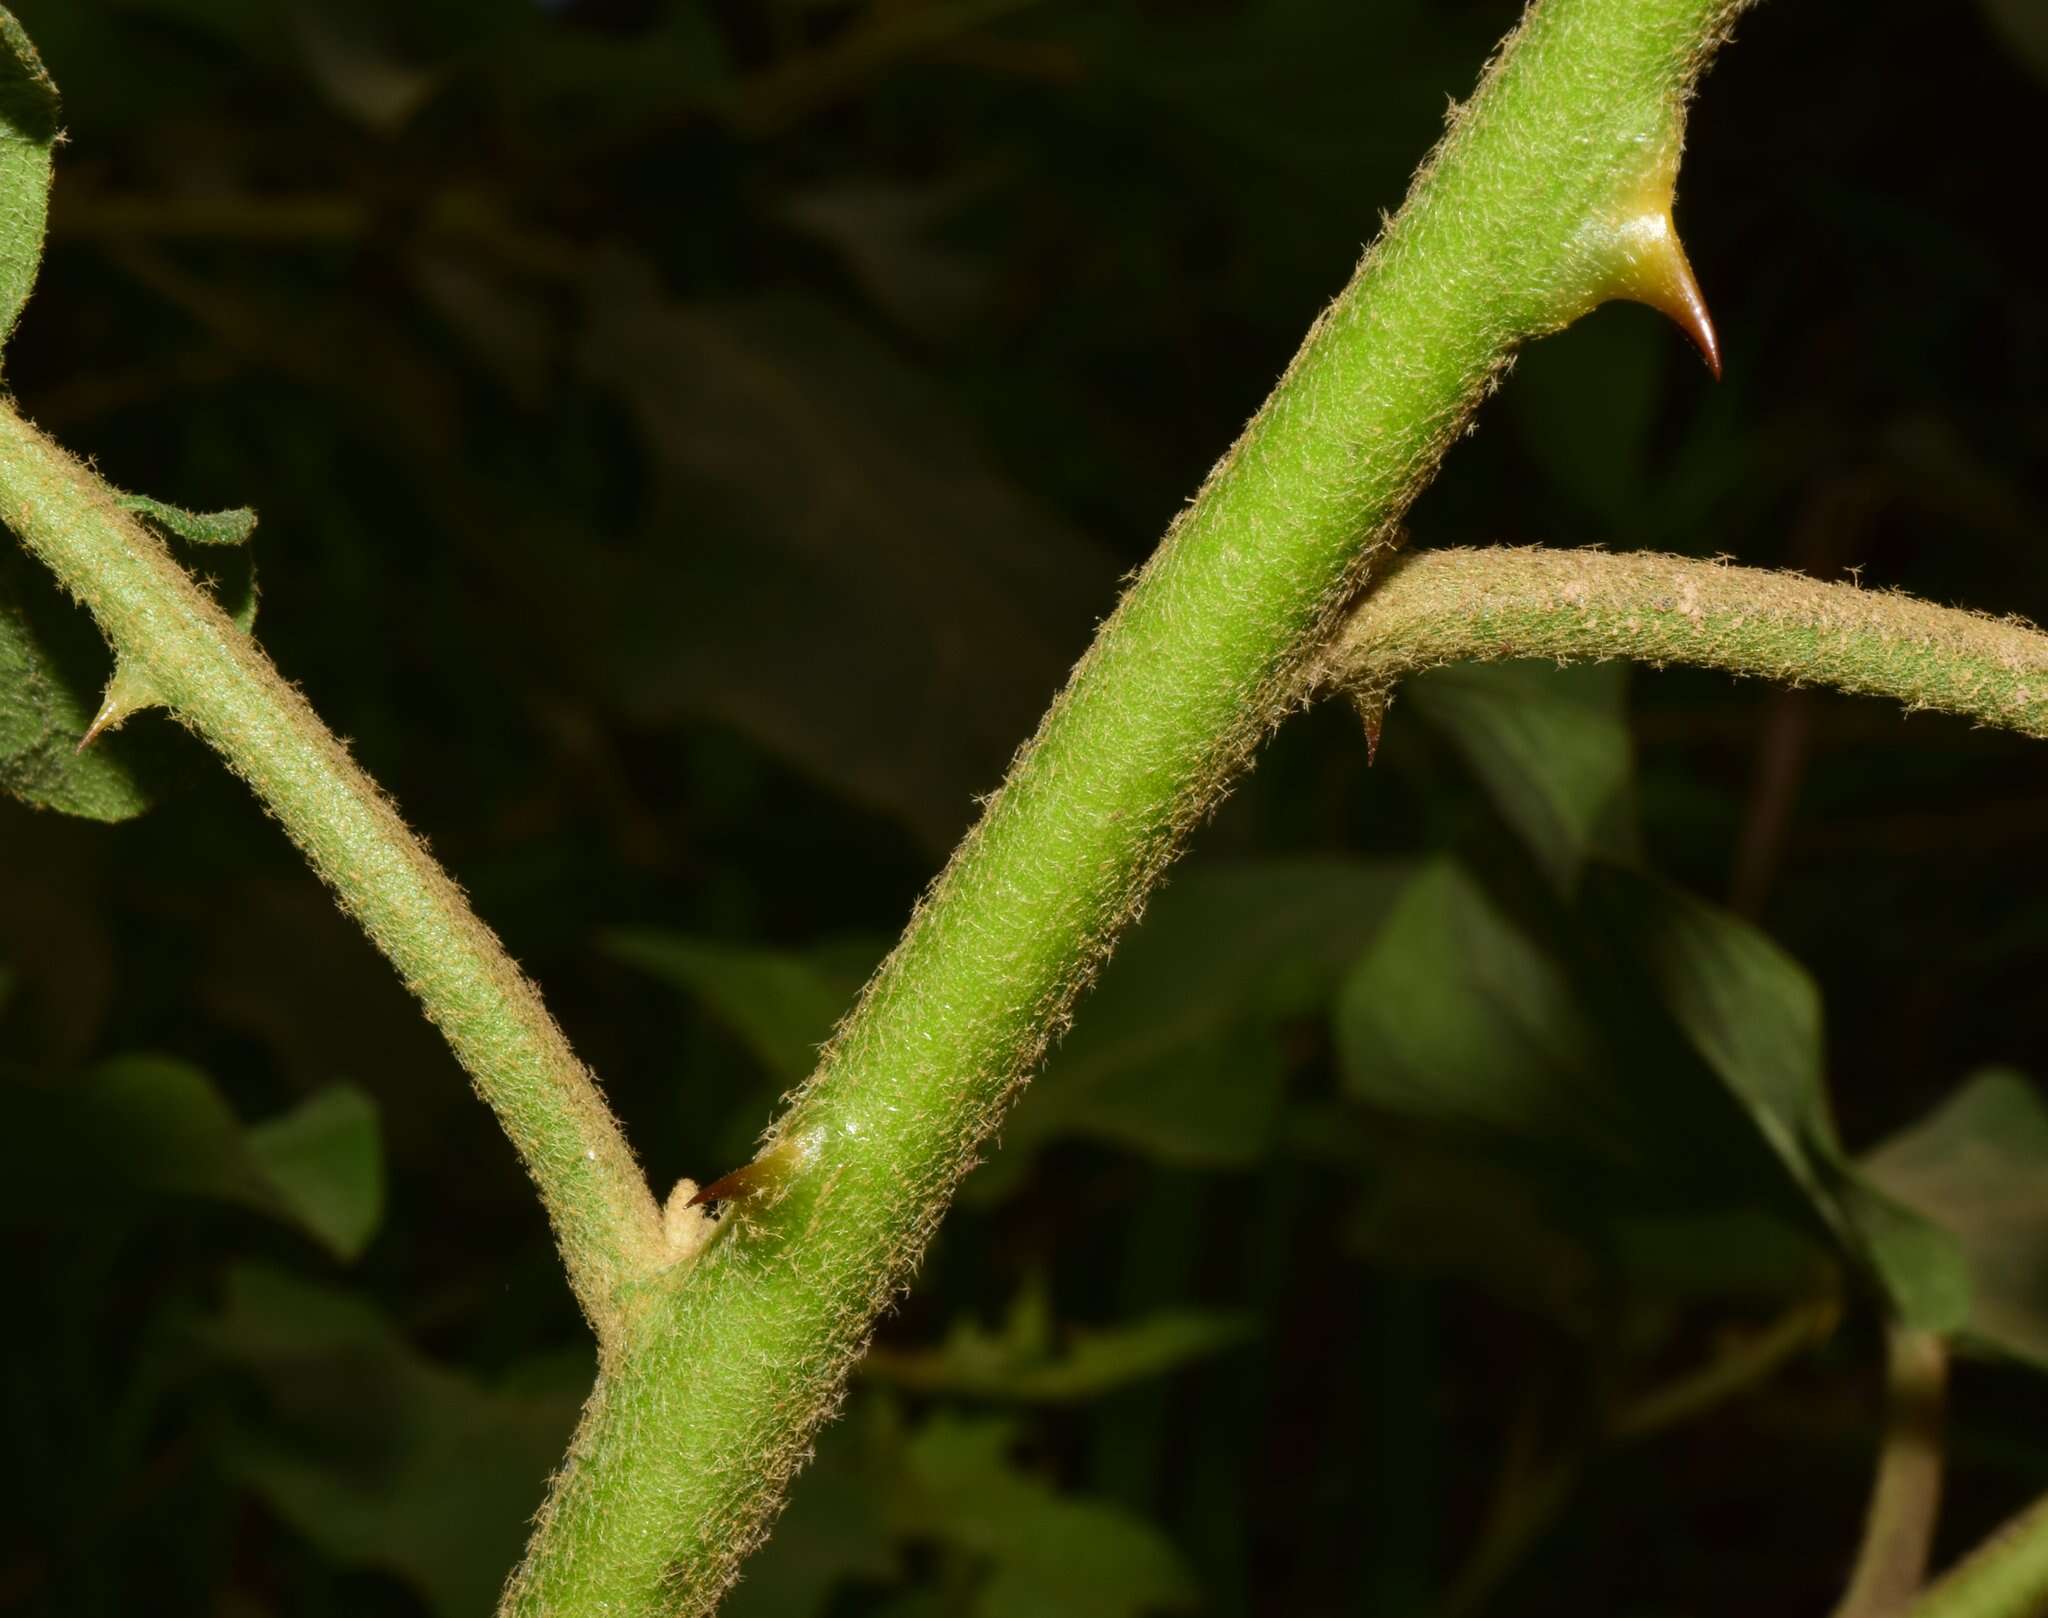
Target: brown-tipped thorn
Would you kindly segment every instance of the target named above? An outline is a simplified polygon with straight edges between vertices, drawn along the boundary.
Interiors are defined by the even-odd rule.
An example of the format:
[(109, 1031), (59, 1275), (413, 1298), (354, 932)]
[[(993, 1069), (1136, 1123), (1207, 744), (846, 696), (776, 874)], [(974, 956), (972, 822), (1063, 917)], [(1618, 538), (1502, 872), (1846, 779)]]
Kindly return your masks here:
[(1627, 268), (1616, 278), (1615, 295), (1644, 304), (1669, 317), (1692, 339), (1717, 382), (1723, 375), (1717, 335), (1703, 295), (1668, 211), (1633, 219), (1621, 235), (1627, 257)]
[(815, 1155), (821, 1137), (818, 1131), (812, 1130), (779, 1139), (750, 1162), (697, 1190), (686, 1205), (691, 1208), (714, 1202), (739, 1202), (769, 1194), (780, 1194), (792, 1179)]
[(1368, 751), (1368, 769), (1375, 763), (1389, 702), (1384, 692), (1354, 692), (1353, 701), (1361, 721)]
[(117, 726), (126, 715), (118, 706), (110, 690), (96, 715), (78, 743), (74, 753), (81, 754), (103, 734)]
[(716, 1202), (738, 1200), (752, 1193), (755, 1188), (749, 1183), (754, 1177), (749, 1172), (753, 1165), (747, 1165), (715, 1180), (695, 1192), (685, 1206), (693, 1208)]
[(1722, 379), (1722, 365), (1717, 335), (1702, 292), (1675, 230), (1671, 235), (1673, 265), (1668, 294), (1664, 301), (1652, 305), (1677, 323), (1694, 342), (1716, 382)]

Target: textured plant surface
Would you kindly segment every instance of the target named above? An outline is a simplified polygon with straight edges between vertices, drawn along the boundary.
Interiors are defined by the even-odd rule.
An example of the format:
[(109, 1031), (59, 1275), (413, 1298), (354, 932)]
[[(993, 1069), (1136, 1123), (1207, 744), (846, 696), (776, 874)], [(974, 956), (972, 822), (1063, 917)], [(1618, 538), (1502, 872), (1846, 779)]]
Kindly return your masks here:
[[(1267, 733), (1324, 686), (1353, 692), (1377, 750), (1397, 694), (1443, 732), (1536, 880), (1510, 899), (1480, 857), (1274, 876), (1245, 924), (1274, 934), (1263, 951), (1197, 920), (1224, 974), (1282, 1008), (1321, 982), (1345, 1098), (1402, 1140), (1406, 1183), (1379, 1164), (1371, 1239), (1398, 1248), (1402, 1198), (1442, 1237), (1464, 1175), (1531, 1202), (1524, 1234), (1602, 1229), (1611, 1287), (1677, 1273), (1649, 1233), (1703, 1217), (1764, 1219), (1774, 1234), (1742, 1237), (1739, 1288), (1779, 1300), (1779, 1321), (1669, 1384), (1601, 1409), (1593, 1443), (1627, 1445), (1742, 1395), (1833, 1329), (1846, 1297), (1888, 1323), (1894, 1363), (1876, 1488), (1843, 1615), (1897, 1611), (1923, 1581), (1940, 1487), (1938, 1381), (1951, 1346), (2039, 1360), (2048, 1337), (2026, 1300), (2036, 1220), (2006, 1195), (2048, 1140), (2048, 1115), (2021, 1079), (1992, 1072), (1879, 1152), (1851, 1152), (1827, 1104), (1818, 995), (1781, 951), (1737, 920), (1646, 875), (1634, 844), (1628, 763), (1606, 674), (1532, 681), (1514, 659), (1679, 664), (1851, 690), (2039, 736), (2048, 710), (2048, 641), (2030, 627), (1878, 592), (1667, 556), (1517, 550), (1420, 552), (1386, 566), (1410, 507), (1521, 346), (1618, 299), (1647, 304), (1683, 325), (1718, 377), (1723, 354), (1671, 218), (1695, 81), (1742, 6), (1724, 0), (1539, 0), (1507, 39), (1355, 274), (1105, 623), (997, 792), (814, 1064), (811, 1049), (862, 949), (811, 962), (622, 932), (613, 953), (703, 996), (795, 1090), (753, 1160), (707, 1185), (651, 1190), (593, 1080), (495, 935), (256, 642), (247, 510), (207, 517), (117, 490), (10, 408), (0, 420), (0, 504), (25, 547), (91, 615), (111, 652), (97, 700), (79, 688), (76, 627), (0, 574), (0, 780), (28, 802), (119, 820), (152, 795), (123, 725), (161, 706), (224, 756), (397, 968), (506, 1130), (540, 1192), (598, 1351), (597, 1379), (503, 1609), (543, 1614), (709, 1612), (760, 1540), (883, 1312), (904, 1287), (959, 1186), (1192, 828), (1211, 815)], [(975, 1611), (1132, 1611), (1187, 1603), (1193, 1586), (1171, 1549), (1103, 1509), (1059, 1501), (1009, 1470), (1007, 1425), (933, 1422), (911, 1437), (886, 1413), (866, 1442), (903, 1491), (882, 1538), (936, 1536), (957, 1550)], [(188, 1069), (145, 1062), (97, 1069), (58, 1124), (89, 1137), (103, 1118), (189, 1144), (144, 1184), (271, 1214), (348, 1260), (370, 1239), (382, 1190), (374, 1110), (343, 1086), (254, 1131)], [(1027, 1294), (1001, 1339), (962, 1338), (939, 1359), (878, 1355), (872, 1375), (907, 1390), (1033, 1401), (1083, 1397), (1242, 1342), (1240, 1321), (1173, 1317), (1053, 1361)], [(1248, 1048), (1195, 1037), (1092, 1082), (1086, 1021), (1013, 1134), (1011, 1160), (1063, 1131), (1116, 1140), (1172, 1116), (1188, 1151), (1239, 1161), (1276, 1127), (1270, 1112), (1174, 1113), (1192, 1073), (1238, 1086)], [(58, 122), (55, 91), (19, 24), (0, 10), (9, 75), (0, 89), (0, 289), (10, 330), (36, 275)], [(258, 1364), (281, 1343), (342, 1344), (415, 1388), (432, 1379), (375, 1320), (252, 1271), (201, 1337)], [(1589, 1450), (1541, 1445), (1511, 1463), (1445, 1611), (1476, 1610), (1568, 1506)], [(926, 29), (862, 24), (795, 77), (701, 104), (740, 137), (772, 132), (871, 63), (941, 47), (990, 19), (935, 10)], [(418, 1578), (436, 1605), (464, 1599), (394, 1522), (257, 1449), (246, 1465), (361, 1557)], [(544, 282), (590, 285), (599, 309), (648, 297), (632, 266), (574, 255), (456, 198), (425, 228), (507, 253)], [(792, 396), (768, 372), (740, 364), (694, 452), (722, 477), (752, 456), (802, 502), (748, 415)], [(2024, 1611), (2036, 1536), (2026, 1521), (1924, 1598), (1940, 1612)], [(686, 379), (712, 377), (748, 328), (677, 311), (644, 317)], [(138, 248), (123, 261), (137, 280), (206, 321), (241, 319), (205, 282)], [(478, 1393), (400, 1468), (443, 1488), (445, 1459), (507, 1414)], [(388, 124), (431, 91), (394, 70), (347, 80), (354, 114)], [(1305, 1114), (1293, 1126), (1311, 1160), (1354, 1163), (1374, 1153), (1354, 1124)], [(1560, 1248), (1523, 1271), (1562, 1319), (1589, 1319)], [(324, 240), (362, 221), (317, 199), (276, 222)], [(332, 64), (365, 47), (351, 23), (306, 22), (308, 48)], [(639, 340), (598, 320), (581, 362), (602, 367)], [(624, 391), (653, 420), (684, 406), (638, 381)], [(826, 433), (817, 489), (856, 475)], [(1180, 969), (1153, 1013), (1203, 994)], [(787, 417), (793, 446), (821, 429), (809, 404)], [(1523, 1178), (1550, 1155), (1573, 1191)], [(1541, 1147), (1464, 1159), (1463, 1140)]]

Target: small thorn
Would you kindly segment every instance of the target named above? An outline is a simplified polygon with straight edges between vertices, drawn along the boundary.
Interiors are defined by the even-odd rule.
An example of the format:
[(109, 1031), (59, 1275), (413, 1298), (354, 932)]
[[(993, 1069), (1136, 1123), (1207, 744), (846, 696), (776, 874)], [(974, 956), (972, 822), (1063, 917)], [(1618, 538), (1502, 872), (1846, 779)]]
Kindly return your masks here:
[(115, 671), (106, 688), (101, 706), (79, 742), (76, 751), (81, 754), (101, 736), (118, 728), (136, 713), (162, 705), (162, 701), (146, 677), (135, 673), (117, 660)]
[(815, 1131), (792, 1138), (786, 1137), (767, 1148), (750, 1162), (695, 1191), (685, 1206), (696, 1207), (715, 1202), (723, 1203), (750, 1200), (771, 1193), (780, 1193), (795, 1173), (809, 1162), (817, 1150), (818, 1138)]
[(1717, 382), (1723, 375), (1717, 335), (1702, 292), (1667, 209), (1635, 217), (1614, 235), (1622, 259), (1611, 280), (1611, 295), (1643, 304), (1672, 319), (1693, 340)]
[(125, 715), (118, 710), (111, 690), (102, 703), (101, 707), (77, 744), (74, 754), (81, 754), (103, 734), (116, 726)]
[(1375, 763), (1389, 702), (1387, 695), (1379, 691), (1359, 691), (1354, 694), (1353, 701), (1361, 721), (1368, 750), (1368, 769)]
[(747, 1165), (715, 1180), (694, 1192), (684, 1205), (690, 1209), (717, 1202), (742, 1199), (751, 1192), (749, 1169), (753, 1166)]

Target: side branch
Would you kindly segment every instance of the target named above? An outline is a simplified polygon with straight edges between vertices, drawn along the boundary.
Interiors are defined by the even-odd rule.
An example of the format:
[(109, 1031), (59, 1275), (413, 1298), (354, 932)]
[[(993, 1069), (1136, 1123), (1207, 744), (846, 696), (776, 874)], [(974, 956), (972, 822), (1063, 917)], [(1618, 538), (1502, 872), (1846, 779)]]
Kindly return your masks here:
[(0, 515), (95, 618), (125, 666), (140, 669), (178, 717), (216, 748), (253, 789), (405, 978), (506, 1130), (541, 1191), (579, 1301), (607, 1349), (616, 1340), (620, 1285), (657, 1266), (663, 1257), (660, 1215), (635, 1160), (589, 1072), (579, 1063), (533, 987), (388, 801), (259, 648), (179, 566), (159, 539), (120, 508), (97, 477), (0, 401)]
[(1538, 657), (1570, 662), (1626, 658), (1658, 665), (1676, 662), (1793, 684), (1821, 684), (1898, 701), (1908, 709), (1948, 712), (2035, 737), (2048, 737), (2048, 634), (2021, 621), (1924, 603), (1900, 594), (1775, 572), (1655, 554), (1505, 548), (1419, 552), (1394, 564), (1350, 613), (1324, 652), (1320, 681), (1378, 707), (1404, 676), (1454, 662)]

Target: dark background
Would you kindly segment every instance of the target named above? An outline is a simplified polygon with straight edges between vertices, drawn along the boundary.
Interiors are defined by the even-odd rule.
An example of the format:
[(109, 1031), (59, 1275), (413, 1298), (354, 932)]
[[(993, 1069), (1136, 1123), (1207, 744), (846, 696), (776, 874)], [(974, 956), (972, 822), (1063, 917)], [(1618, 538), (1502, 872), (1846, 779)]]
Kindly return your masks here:
[[(48, 259), (7, 364), (21, 407), (120, 485), (192, 507), (255, 506), (264, 644), (433, 843), (597, 1068), (658, 1184), (733, 1168), (1135, 565), (1270, 384), (1518, 8), (1488, 3), (973, 0), (14, 0), (67, 98)], [(1526, 1160), (1377, 1099), (1346, 1071), (1342, 989), (1416, 858), (1449, 851), (1574, 962), (1603, 942), (1593, 913), (1544, 896), (1511, 794), (1465, 767), (1455, 700), (1396, 705), (1374, 766), (1341, 703), (1292, 724), (1196, 846), (1125, 964), (954, 1217), (734, 1612), (832, 1614), (1814, 1613), (1834, 1599), (1853, 1550), (1877, 1425), (1881, 1314), (1855, 1267), (1727, 1177), (1701, 1283), (1614, 1263), (1619, 1228), (1582, 1209), (1535, 1240)], [(235, 781), (149, 715), (116, 745), (155, 748), (164, 801), (116, 828), (0, 803), (0, 1074), (24, 1098), (11, 1130), (0, 1612), (482, 1613), (588, 1380), (586, 1342), (513, 1155), (400, 989)], [(1725, 343), (1723, 384), (1647, 311), (1611, 307), (1528, 353), (1413, 518), (1416, 543), (1594, 543), (1734, 557), (2048, 619), (2048, 320), (2036, 250), (2045, 36), (2023, 8), (1775, 3), (1751, 14), (1696, 106), (1678, 216)], [(1820, 982), (1834, 1111), (1854, 1152), (1909, 1124), (1987, 1062), (2045, 1074), (2048, 765), (2033, 743), (1831, 695), (1648, 671), (1567, 688), (1634, 741), (1629, 820), (1600, 844), (1762, 925)], [(252, 1123), (345, 1081), (374, 1099), (385, 1211), (353, 1262), (152, 1164), (36, 1124), (38, 1104), (134, 1052), (177, 1058)], [(2026, 1365), (1974, 1360), (1958, 1372), (1944, 1558), (2048, 1484), (2048, 1393)], [(1654, 1437), (1616, 1440), (1613, 1410), (1818, 1308), (1797, 1353)], [(1427, 1240), (1379, 1217), (1419, 1181)], [(1677, 1079), (1641, 1057), (1623, 1064), (1643, 1095)]]

